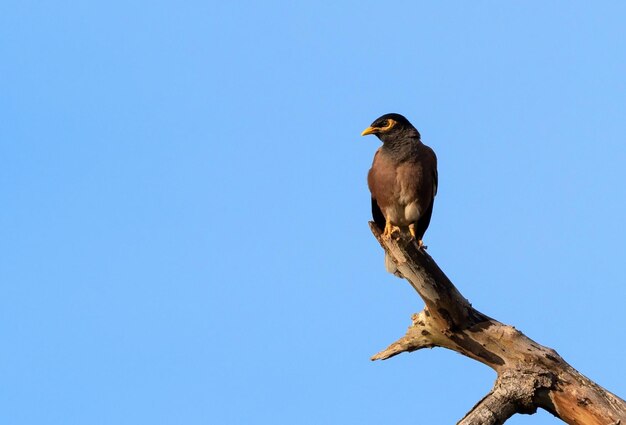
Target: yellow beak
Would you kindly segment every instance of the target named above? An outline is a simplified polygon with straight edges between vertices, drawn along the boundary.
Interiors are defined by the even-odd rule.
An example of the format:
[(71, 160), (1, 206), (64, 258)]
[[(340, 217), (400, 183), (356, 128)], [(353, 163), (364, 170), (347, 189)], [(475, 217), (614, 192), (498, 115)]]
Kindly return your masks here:
[(380, 130), (376, 128), (369, 126), (371, 127), (366, 128), (361, 134), (363, 136), (376, 133)]

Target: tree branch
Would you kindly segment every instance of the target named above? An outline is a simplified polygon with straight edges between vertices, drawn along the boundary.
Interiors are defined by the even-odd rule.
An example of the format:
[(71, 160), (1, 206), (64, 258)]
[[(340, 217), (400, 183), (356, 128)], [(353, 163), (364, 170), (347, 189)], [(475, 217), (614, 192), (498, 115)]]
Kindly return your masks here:
[(384, 360), (394, 356), (403, 352), (410, 352), (425, 348), (431, 348), (444, 342), (437, 337), (438, 331), (433, 330), (431, 317), (426, 309), (412, 316), (413, 323), (408, 329), (407, 334), (392, 344), (386, 349), (373, 356), (370, 360)]
[(370, 227), (374, 235), (397, 266), (398, 270), (420, 295), (426, 305), (423, 311), (413, 316), (411, 325), (404, 336), (384, 350), (373, 356), (371, 360), (385, 360), (398, 354), (437, 346), (450, 349), (487, 365), (496, 371), (498, 375), (494, 388), (460, 421), (459, 425), (488, 424), (502, 424), (515, 413), (533, 414), (537, 408), (543, 408), (569, 424), (599, 425), (626, 424), (626, 402), (593, 382), (574, 369), (553, 350), (536, 343), (514, 328), (492, 319), (476, 310), (461, 294), (429, 255), (417, 246), (413, 239), (397, 231), (387, 238), (372, 221)]

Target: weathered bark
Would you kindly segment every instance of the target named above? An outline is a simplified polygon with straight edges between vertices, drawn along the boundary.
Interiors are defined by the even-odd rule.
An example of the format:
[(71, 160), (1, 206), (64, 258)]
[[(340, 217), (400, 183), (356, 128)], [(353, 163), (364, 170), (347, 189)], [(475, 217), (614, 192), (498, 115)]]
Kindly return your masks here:
[(401, 353), (438, 346), (450, 349), (487, 365), (496, 371), (498, 376), (493, 389), (457, 424), (464, 425), (501, 424), (516, 413), (533, 414), (539, 408), (545, 409), (568, 424), (585, 425), (626, 425), (626, 402), (588, 379), (573, 368), (553, 350), (535, 342), (513, 327), (499, 322), (477, 311), (458, 291), (429, 255), (418, 247), (411, 238), (396, 231), (389, 237), (384, 236), (374, 223), (369, 224), (379, 242), (396, 264), (400, 273), (414, 288), (425, 302), (424, 310), (414, 315), (407, 334), (373, 357), (372, 360), (384, 360)]

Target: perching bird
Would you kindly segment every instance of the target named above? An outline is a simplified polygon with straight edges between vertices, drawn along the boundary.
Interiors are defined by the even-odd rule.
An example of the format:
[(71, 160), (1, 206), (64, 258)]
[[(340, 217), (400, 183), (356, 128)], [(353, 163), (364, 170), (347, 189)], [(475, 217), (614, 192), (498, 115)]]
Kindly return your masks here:
[[(373, 163), (368, 175), (368, 184), (371, 194), (372, 212), (374, 221), (388, 237), (392, 232), (394, 227), (399, 227), (402, 232), (408, 230), (417, 241), (419, 246), (423, 247), (423, 236), (430, 222), (438, 181), (436, 156), (433, 150), (422, 143), (419, 131), (402, 115), (391, 113), (380, 117), (361, 133), (364, 135), (375, 134), (383, 143), (374, 156)], [(388, 271), (395, 274), (396, 268), (394, 263), (386, 256), (385, 264)]]

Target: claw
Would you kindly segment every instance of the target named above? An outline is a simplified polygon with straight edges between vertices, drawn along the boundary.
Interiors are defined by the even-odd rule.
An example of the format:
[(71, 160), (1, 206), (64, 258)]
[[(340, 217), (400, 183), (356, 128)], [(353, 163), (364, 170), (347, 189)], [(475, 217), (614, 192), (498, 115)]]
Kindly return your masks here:
[(383, 236), (388, 237), (390, 237), (393, 230), (393, 227), (390, 221), (386, 221), (385, 230), (384, 228)]

